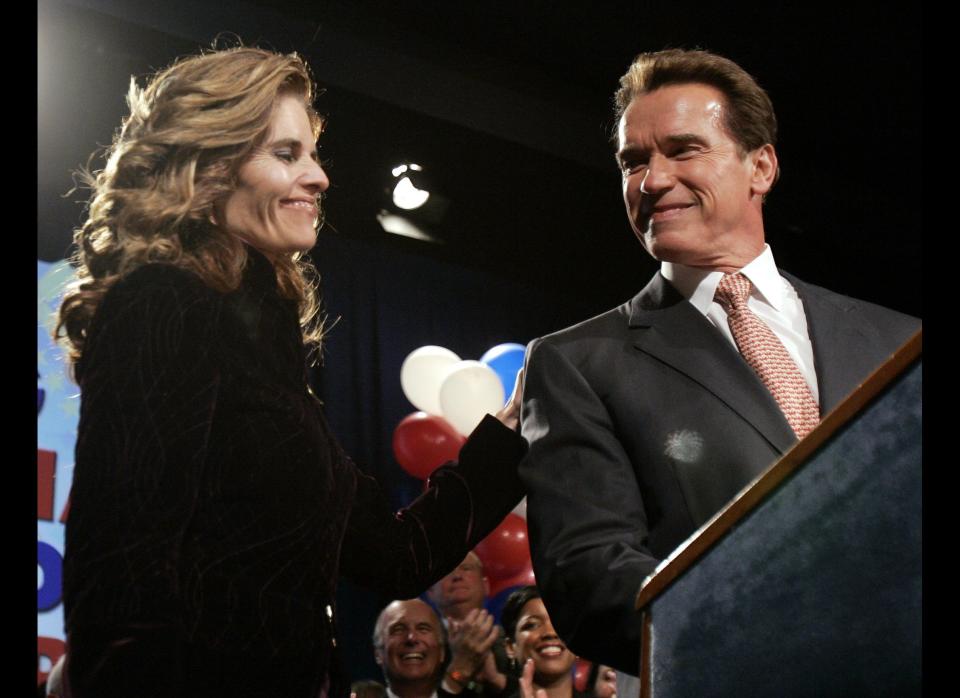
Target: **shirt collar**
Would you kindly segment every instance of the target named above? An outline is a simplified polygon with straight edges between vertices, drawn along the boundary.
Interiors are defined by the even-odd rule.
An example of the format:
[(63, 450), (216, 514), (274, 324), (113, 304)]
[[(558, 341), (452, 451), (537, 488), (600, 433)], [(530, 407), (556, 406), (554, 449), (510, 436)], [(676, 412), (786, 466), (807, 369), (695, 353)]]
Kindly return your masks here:
[[(723, 276), (723, 272), (706, 270), (670, 262), (661, 262), (661, 273), (700, 313), (706, 315), (714, 299), (716, 289)], [(766, 243), (762, 252), (739, 271), (751, 281), (757, 293), (776, 310), (781, 310), (784, 302), (784, 288), (770, 246)]]

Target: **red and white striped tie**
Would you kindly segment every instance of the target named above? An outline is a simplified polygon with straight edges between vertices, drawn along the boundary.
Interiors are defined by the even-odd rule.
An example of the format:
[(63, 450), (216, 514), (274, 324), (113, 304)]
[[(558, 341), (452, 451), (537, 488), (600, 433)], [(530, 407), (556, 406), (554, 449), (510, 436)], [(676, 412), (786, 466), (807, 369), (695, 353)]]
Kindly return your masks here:
[(780, 407), (788, 423), (799, 438), (806, 436), (819, 422), (819, 407), (798, 367), (781, 341), (765, 322), (748, 308), (747, 301), (751, 288), (751, 282), (740, 273), (724, 275), (717, 288), (715, 299), (727, 312), (728, 324), (741, 354), (758, 375)]

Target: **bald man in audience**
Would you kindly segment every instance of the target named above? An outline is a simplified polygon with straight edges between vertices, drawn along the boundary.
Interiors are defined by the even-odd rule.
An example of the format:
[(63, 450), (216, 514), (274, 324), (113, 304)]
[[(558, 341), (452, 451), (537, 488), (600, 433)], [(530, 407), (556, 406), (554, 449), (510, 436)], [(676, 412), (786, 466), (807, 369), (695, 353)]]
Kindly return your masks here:
[(443, 625), (434, 610), (426, 603), (419, 599), (392, 601), (380, 614), (374, 627), (373, 642), (376, 663), (383, 669), (389, 698), (437, 698), (437, 688), (440, 682), (443, 663), (446, 655)]

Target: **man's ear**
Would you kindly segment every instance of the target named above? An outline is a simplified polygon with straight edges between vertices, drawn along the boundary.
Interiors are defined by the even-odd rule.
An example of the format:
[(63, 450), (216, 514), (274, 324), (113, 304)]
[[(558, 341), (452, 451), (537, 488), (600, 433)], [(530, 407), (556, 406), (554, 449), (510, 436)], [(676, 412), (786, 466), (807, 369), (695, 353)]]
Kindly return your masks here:
[(374, 655), (375, 661), (381, 668), (384, 664), (384, 660), (382, 652), (383, 652), (382, 648), (374, 648)]
[(777, 179), (779, 172), (778, 159), (773, 145), (766, 144), (748, 154), (751, 162), (751, 193), (763, 197), (770, 191)]
[(485, 598), (489, 598), (490, 594), (490, 584), (489, 579), (485, 574), (482, 578), (483, 589)]

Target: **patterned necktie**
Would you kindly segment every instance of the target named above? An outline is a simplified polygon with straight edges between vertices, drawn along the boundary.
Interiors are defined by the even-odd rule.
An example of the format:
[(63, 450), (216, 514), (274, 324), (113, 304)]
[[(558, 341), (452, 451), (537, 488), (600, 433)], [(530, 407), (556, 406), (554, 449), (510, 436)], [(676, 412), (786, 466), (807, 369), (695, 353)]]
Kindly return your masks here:
[(751, 288), (751, 282), (740, 273), (724, 275), (717, 288), (715, 299), (726, 310), (730, 329), (741, 354), (758, 375), (780, 407), (788, 423), (799, 438), (806, 436), (819, 422), (819, 407), (799, 369), (781, 341), (765, 322), (748, 308), (747, 301)]

